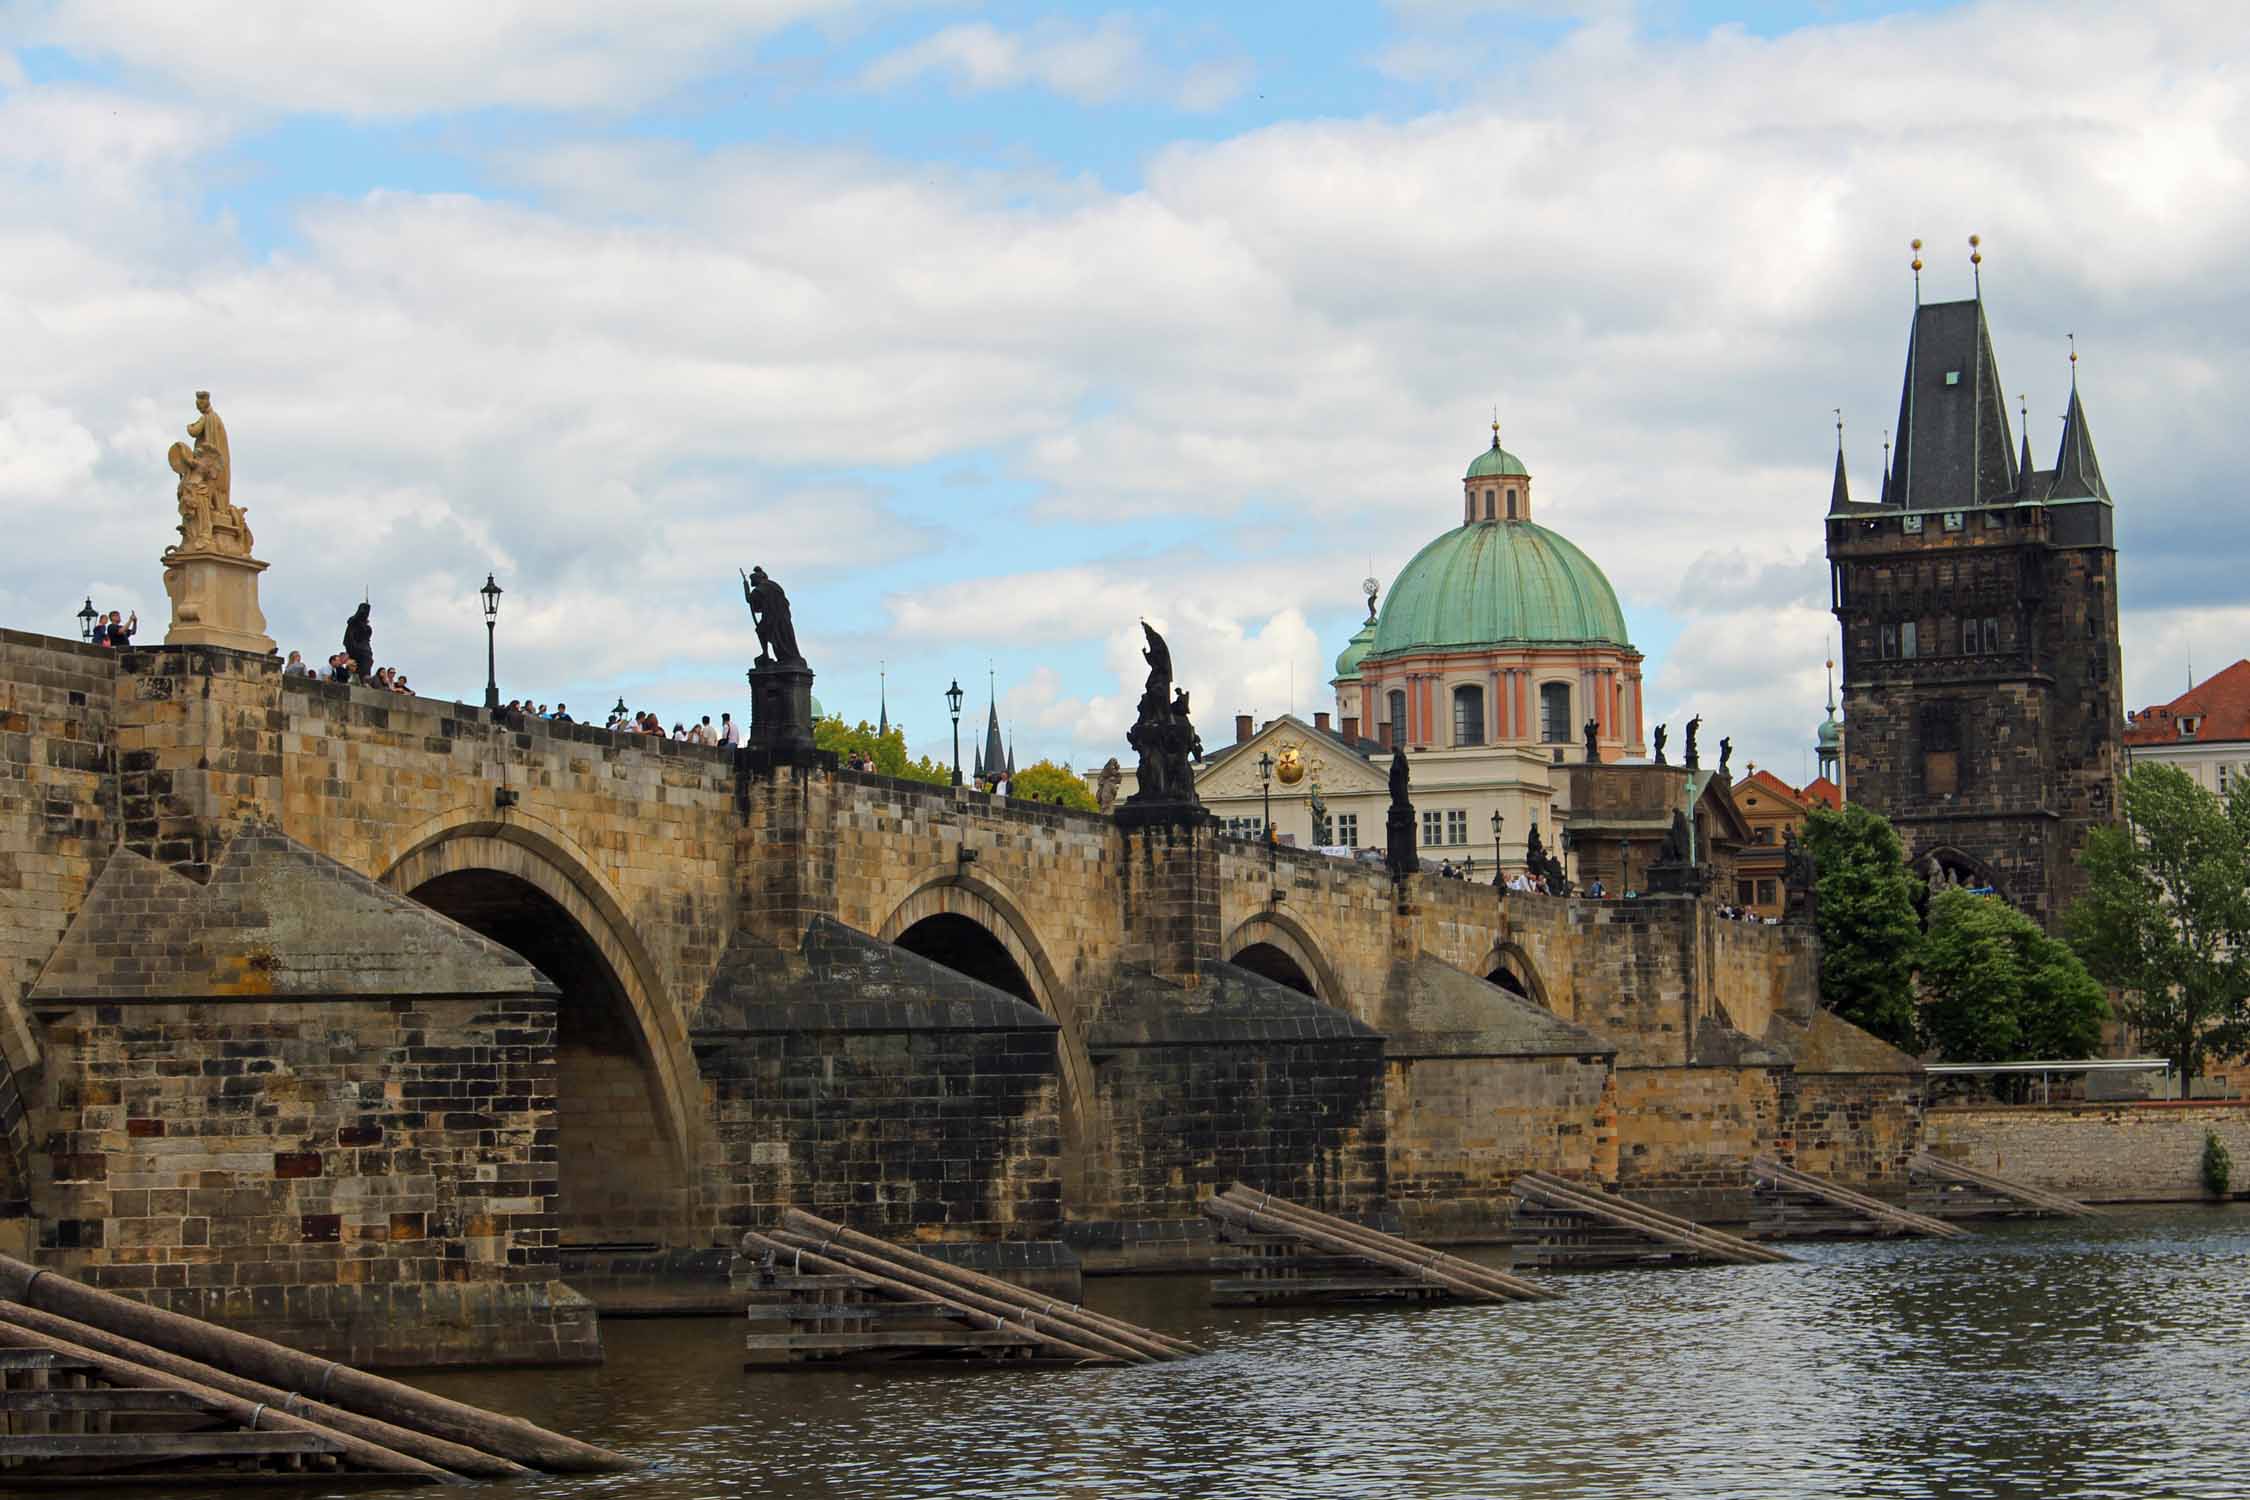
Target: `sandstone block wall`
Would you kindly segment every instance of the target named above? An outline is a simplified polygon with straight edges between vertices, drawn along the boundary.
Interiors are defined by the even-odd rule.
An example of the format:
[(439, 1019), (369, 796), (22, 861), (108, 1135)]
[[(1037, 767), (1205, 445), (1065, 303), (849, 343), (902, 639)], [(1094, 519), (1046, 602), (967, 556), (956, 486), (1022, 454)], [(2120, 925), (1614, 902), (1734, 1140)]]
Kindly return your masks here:
[(565, 1309), (573, 1298), (555, 1288), (554, 1000), (528, 996), (503, 1000), (343, 1001), (282, 1004), (132, 1004), (77, 1007), (47, 1027), (56, 1113), (70, 1125), (51, 1134), (38, 1157), (42, 1264), (173, 1310), (279, 1336), (351, 1362), (432, 1364), (599, 1357), (590, 1321)]
[(1603, 1060), (1568, 1057), (1393, 1059), (1388, 1065), (1385, 1089), (1390, 1147), (1389, 1192), (1410, 1237), (1431, 1239), (1490, 1238), (1504, 1228), (1506, 1188), (1524, 1171), (1541, 1170), (1575, 1178), (1608, 1181), (1616, 1168), (1615, 1113), (1603, 1098), (1611, 1072)]
[(2250, 1101), (2170, 1102), (2153, 1101), (2109, 1104), (1934, 1108), (1927, 1113), (1928, 1147), (1935, 1154), (2080, 1199), (2099, 1202), (2190, 1201), (2206, 1198), (2200, 1174), (2205, 1132), (2216, 1132), (2233, 1157), (2236, 1191), (2250, 1191)]
[(114, 722), (119, 656), (106, 649), (11, 631), (0, 631), (0, 1140), (0, 1221), (27, 1212), (27, 1156), (35, 1142), (26, 1111), (42, 1055), (36, 1031), (22, 1007), (23, 997), (70, 922), (116, 836), (117, 792)]

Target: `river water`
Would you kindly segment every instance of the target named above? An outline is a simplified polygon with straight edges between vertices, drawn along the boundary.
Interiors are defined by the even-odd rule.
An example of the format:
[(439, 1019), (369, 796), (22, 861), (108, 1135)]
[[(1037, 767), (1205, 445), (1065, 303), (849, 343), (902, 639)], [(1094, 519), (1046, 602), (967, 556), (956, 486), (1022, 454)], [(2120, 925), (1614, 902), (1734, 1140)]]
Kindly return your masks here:
[(739, 1319), (609, 1323), (601, 1370), (446, 1375), (422, 1383), (650, 1459), (647, 1473), (513, 1485), (510, 1496), (683, 1500), (693, 1497), (1391, 1497), (2237, 1497), (2249, 1494), (2250, 1212), (2211, 1208), (2122, 1210), (2109, 1220), (1981, 1226), (1966, 1241), (1791, 1245), (1804, 1264), (1588, 1273), (1562, 1278), (1563, 1302), (1402, 1310), (1210, 1309), (1201, 1277), (1090, 1280), (1091, 1305), (1207, 1344), (1209, 1356), (1164, 1366), (1013, 1374), (744, 1373)]

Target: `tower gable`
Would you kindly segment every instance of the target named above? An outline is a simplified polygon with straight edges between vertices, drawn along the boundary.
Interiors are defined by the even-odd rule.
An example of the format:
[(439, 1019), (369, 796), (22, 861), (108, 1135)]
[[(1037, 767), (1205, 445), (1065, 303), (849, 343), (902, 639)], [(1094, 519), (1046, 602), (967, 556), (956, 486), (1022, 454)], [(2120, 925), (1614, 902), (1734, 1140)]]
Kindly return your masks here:
[(1887, 503), (1905, 510), (1956, 510), (2013, 501), (2017, 490), (2017, 466), (2002, 388), (1980, 300), (1918, 306), (1911, 336), (1897, 428), (1897, 446)]

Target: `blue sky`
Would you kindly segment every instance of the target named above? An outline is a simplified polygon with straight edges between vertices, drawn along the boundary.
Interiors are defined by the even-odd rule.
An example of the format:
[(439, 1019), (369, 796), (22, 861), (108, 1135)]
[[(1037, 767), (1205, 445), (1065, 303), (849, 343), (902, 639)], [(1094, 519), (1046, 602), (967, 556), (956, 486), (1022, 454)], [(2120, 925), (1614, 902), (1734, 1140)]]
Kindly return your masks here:
[[(2243, 172), (2239, 37), (2192, 6), (1505, 4), (1158, 7), (655, 1), (635, 11), (396, 4), (366, 33), (285, 4), (223, 16), (62, 1), (6, 6), (17, 48), (0, 59), (0, 246), (22, 270), (0, 325), (30, 357), (0, 396), (0, 506), (64, 539), (52, 565), (0, 560), (6, 622), (55, 629), (88, 591), (156, 618), (168, 500), (161, 455), (198, 385), (215, 390), (269, 559), (264, 603), (283, 644), (324, 656), (362, 588), (377, 600), (378, 650), (425, 689), (474, 699), (482, 666), (471, 589), (491, 567), (508, 587), (502, 686), (583, 710), (622, 698), (673, 718), (739, 706), (749, 634), (733, 570), (762, 560), (789, 586), (827, 705), (873, 716), (880, 671), (922, 751), (945, 747), (937, 694), (959, 676), (979, 723), (989, 662), (1020, 751), (1095, 765), (1122, 746), (1138, 613), (1163, 621), (1206, 721), (1327, 705), (1327, 664), (1357, 623), (1361, 574), (1386, 580), (1447, 521), (1493, 406), (1540, 481), (1541, 515), (1608, 569), (1649, 662), (1654, 716), (1700, 711), (1758, 761), (1799, 777), (1828, 652), (1817, 527), (1841, 404), (1856, 484), (1874, 487), (1906, 332), (1905, 239), (1946, 247), (1982, 230), (2002, 372), (2033, 397), (2035, 447), (2052, 444), (2066, 329), (2080, 333), (2093, 426), (2125, 510), (2128, 693), (2168, 697), (2185, 663), (2232, 660), (2234, 522), (2202, 513), (2225, 442), (2242, 299), (2230, 208), (2208, 193)], [(1966, 292), (1960, 250), (1932, 248), (1932, 297)]]

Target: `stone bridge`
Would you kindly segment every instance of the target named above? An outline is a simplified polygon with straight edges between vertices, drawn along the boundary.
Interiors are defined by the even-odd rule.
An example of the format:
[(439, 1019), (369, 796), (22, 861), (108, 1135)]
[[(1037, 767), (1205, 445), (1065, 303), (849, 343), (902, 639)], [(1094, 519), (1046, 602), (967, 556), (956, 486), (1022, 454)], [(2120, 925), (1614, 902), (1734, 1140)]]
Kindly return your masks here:
[(724, 1246), (791, 1203), (920, 1240), (1067, 1242), (1090, 1264), (1190, 1264), (1206, 1247), (1197, 1202), (1237, 1177), (1343, 1212), (1395, 1210), (1415, 1233), (1465, 1239), (1495, 1231), (1514, 1175), (1533, 1166), (1681, 1200), (1739, 1190), (1741, 1160), (1763, 1149), (1862, 1184), (1894, 1176), (1915, 1130), (1911, 1062), (1818, 1010), (1810, 933), (1721, 922), (1695, 900), (1554, 901), (1229, 840), (1193, 819), (1148, 825), (815, 766), (761, 766), (746, 755), (282, 676), (274, 659), (206, 647), (111, 651), (0, 631), (0, 1128), (0, 1214), (22, 1251), (89, 1279), (379, 1361), (586, 1357), (597, 1348), (582, 1292), (614, 1307), (724, 1284)]

